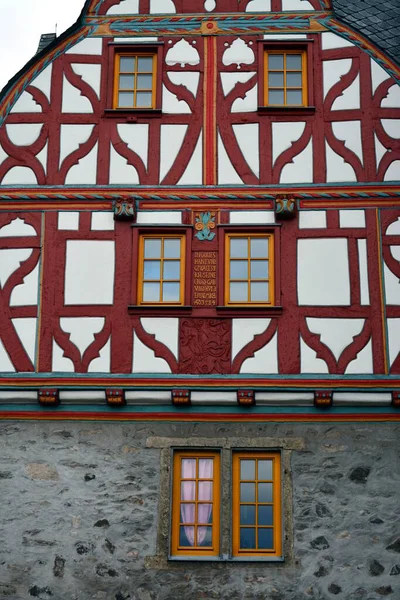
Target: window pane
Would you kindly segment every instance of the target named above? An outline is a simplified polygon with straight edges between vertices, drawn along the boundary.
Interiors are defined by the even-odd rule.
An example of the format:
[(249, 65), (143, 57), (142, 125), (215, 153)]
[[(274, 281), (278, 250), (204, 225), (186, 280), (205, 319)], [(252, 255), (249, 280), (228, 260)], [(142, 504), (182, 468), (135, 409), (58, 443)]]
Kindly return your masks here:
[(135, 58), (133, 57), (121, 57), (120, 60), (120, 72), (131, 73), (133, 73), (135, 69), (134, 67), (135, 65)]
[(129, 93), (123, 92), (118, 94), (118, 106), (121, 107), (133, 107), (134, 105), (134, 97), (133, 93)]
[(302, 91), (300, 90), (288, 90), (287, 93), (287, 105), (301, 105), (302, 103)]
[(251, 282), (251, 302), (269, 302), (269, 284), (266, 282)]
[(152, 75), (138, 75), (137, 80), (137, 89), (140, 90), (152, 90)]
[(242, 505), (241, 507), (240, 505), (240, 524), (243, 525), (255, 525), (255, 519), (256, 515), (255, 510), (255, 506), (246, 505)]
[(256, 548), (255, 537), (255, 532), (256, 532), (255, 528), (240, 528), (240, 548), (243, 549), (254, 549)]
[(188, 546), (190, 547), (194, 545), (194, 527), (192, 526), (187, 526), (185, 527), (181, 526), (180, 529), (180, 534), (179, 545), (184, 547)]
[(144, 260), (144, 279), (147, 280), (159, 280), (160, 278), (160, 261), (150, 261), (146, 260), (145, 262)]
[(195, 521), (195, 504), (181, 504), (181, 521), (182, 523), (193, 524)]
[(235, 302), (248, 302), (248, 286), (247, 282), (243, 283), (230, 283), (230, 301)]
[(240, 463), (240, 479), (243, 480), (255, 480), (256, 478), (255, 467), (255, 460), (241, 460)]
[(255, 502), (255, 484), (253, 483), (241, 483), (240, 486), (240, 502)]
[(160, 301), (160, 284), (158, 283), (149, 283), (145, 282), (143, 285), (143, 300), (146, 302), (156, 302)]
[(199, 459), (199, 476), (198, 474), (199, 479), (209, 479), (213, 477), (213, 459), (211, 458), (207, 458), (205, 459)]
[(199, 524), (203, 524), (212, 523), (212, 504), (198, 504), (198, 522)]
[(152, 105), (152, 93), (150, 92), (138, 92), (136, 95), (136, 106), (139, 107), (151, 107)]
[(302, 73), (300, 72), (298, 73), (287, 73), (286, 78), (286, 85), (289, 87), (301, 87), (302, 85)]
[(283, 72), (271, 72), (269, 73), (268, 82), (268, 86), (271, 87), (275, 87), (282, 88), (284, 85), (284, 76)]
[(197, 534), (197, 545), (205, 547), (210, 547), (212, 544), (212, 527), (198, 527)]
[(268, 277), (268, 261), (258, 260), (256, 261), (251, 261), (251, 279), (267, 279)]
[(271, 506), (258, 506), (258, 525), (272, 525), (273, 523), (273, 507)]
[(251, 241), (251, 258), (268, 258), (268, 254), (269, 238), (252, 238)]
[(259, 483), (258, 486), (258, 502), (263, 503), (268, 503), (272, 502), (272, 484), (270, 483)]
[(163, 302), (178, 302), (180, 299), (180, 284), (178, 283), (163, 283), (163, 299), (162, 297)]
[(161, 239), (146, 239), (144, 245), (144, 257), (147, 258), (160, 258), (161, 256)]
[(143, 72), (151, 73), (152, 72), (153, 58), (154, 57), (138, 57), (138, 72), (144, 73)]
[(165, 261), (163, 267), (163, 279), (166, 280), (179, 280), (180, 278), (180, 261)]
[(286, 69), (289, 70), (301, 70), (302, 66), (302, 58), (301, 54), (290, 54), (286, 55)]
[(284, 64), (283, 55), (277, 54), (270, 54), (268, 57), (268, 63), (269, 69), (280, 70), (284, 68)]
[(272, 479), (272, 460), (259, 460), (258, 463), (258, 480), (267, 480), (271, 481)]
[(196, 476), (196, 459), (194, 458), (184, 458), (181, 462), (181, 477), (184, 479), (194, 479)]
[(164, 242), (164, 257), (167, 258), (180, 258), (180, 252), (181, 240), (179, 239), (165, 239)]
[(247, 258), (248, 252), (248, 243), (247, 238), (230, 238), (230, 258)]
[(134, 77), (130, 75), (120, 75), (119, 80), (119, 87), (120, 89), (124, 89), (133, 90), (134, 88)]
[(181, 500), (186, 501), (194, 501), (195, 499), (195, 482), (193, 481), (185, 481), (181, 482)]
[(273, 530), (271, 529), (258, 529), (258, 548), (261, 549), (272, 549), (273, 547)]
[(234, 260), (230, 262), (230, 279), (248, 279), (248, 262), (240, 260)]
[(201, 501), (211, 501), (213, 497), (213, 482), (211, 481), (203, 481), (198, 483), (198, 500)]

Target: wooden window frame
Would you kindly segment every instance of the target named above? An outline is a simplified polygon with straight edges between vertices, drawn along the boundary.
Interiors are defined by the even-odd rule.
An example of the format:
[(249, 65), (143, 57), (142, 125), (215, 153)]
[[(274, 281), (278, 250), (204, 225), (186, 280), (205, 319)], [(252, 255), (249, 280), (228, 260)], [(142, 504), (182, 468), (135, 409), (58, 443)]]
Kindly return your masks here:
[[(140, 52), (136, 51), (132, 52), (124, 52), (116, 51), (114, 58), (114, 77), (113, 110), (128, 110), (132, 109), (139, 110), (154, 109), (156, 102), (156, 92), (157, 56), (154, 52), (144, 51)], [(152, 61), (152, 68), (151, 72), (152, 80), (151, 95), (152, 97), (151, 106), (138, 106), (136, 102), (133, 106), (119, 106), (118, 101), (119, 92), (121, 91), (119, 87), (119, 78), (122, 73), (120, 65), (121, 58), (135, 58), (135, 65), (137, 59), (140, 57), (151, 57)], [(128, 91), (133, 93), (135, 99), (139, 89), (134, 85), (133, 89)], [(132, 72), (135, 82), (139, 73), (136, 69)], [(146, 72), (145, 74), (151, 74)], [(150, 90), (144, 90), (147, 92)]]
[[(295, 108), (308, 106), (308, 91), (307, 68), (307, 53), (305, 49), (287, 49), (281, 50), (267, 48), (264, 53), (264, 105), (270, 107), (291, 108)], [(269, 70), (268, 61), (269, 56), (279, 55), (282, 54), (284, 58), (283, 72), (284, 76), (283, 88), (277, 88), (283, 90), (284, 94), (284, 104), (274, 104), (268, 102), (269, 90), (275, 88), (270, 88), (268, 84), (268, 77), (270, 72), (275, 72), (275, 70)], [(287, 62), (287, 56), (300, 54), (301, 58), (301, 70), (293, 71), (293, 72), (302, 74), (302, 87), (301, 85), (302, 100), (301, 104), (295, 105), (289, 105), (286, 100), (287, 92), (290, 88), (286, 84), (286, 75), (288, 71), (286, 64)], [(292, 88), (297, 90), (300, 88)]]
[[(281, 456), (280, 452), (245, 451), (233, 451), (232, 458), (232, 554), (234, 558), (246, 557), (261, 558), (282, 558), (282, 504), (281, 475)], [(247, 459), (267, 459), (273, 461), (273, 494), (272, 503), (268, 503), (273, 506), (273, 538), (274, 544), (272, 550), (261, 550), (257, 549), (251, 550), (240, 549), (240, 469), (240, 460), (244, 458)], [(256, 494), (256, 502), (254, 503), (256, 507), (256, 531), (263, 526), (258, 526), (257, 517), (258, 498)], [(257, 484), (257, 478), (253, 481)]]
[[(220, 555), (220, 523), (221, 519), (220, 506), (221, 466), (220, 451), (212, 451), (194, 450), (175, 450), (173, 456), (172, 483), (172, 507), (171, 530), (171, 557), (192, 557), (197, 559), (203, 557), (216, 557)], [(203, 547), (199, 546), (191, 548), (179, 546), (181, 520), (180, 506), (182, 502), (181, 495), (181, 458), (196, 458), (196, 484), (199, 480), (198, 475), (198, 460), (202, 458), (213, 458), (213, 495), (211, 503), (213, 504), (212, 515), (212, 543), (211, 547)], [(199, 523), (195, 517), (195, 537)], [(195, 504), (197, 508), (198, 501), (196, 498)]]

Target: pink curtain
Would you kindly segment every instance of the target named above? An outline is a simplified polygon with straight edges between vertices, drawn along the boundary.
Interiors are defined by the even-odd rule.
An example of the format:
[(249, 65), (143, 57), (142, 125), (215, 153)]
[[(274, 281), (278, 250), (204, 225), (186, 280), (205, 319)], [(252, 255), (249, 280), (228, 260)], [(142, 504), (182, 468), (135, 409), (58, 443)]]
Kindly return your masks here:
[[(209, 504), (198, 504), (198, 523), (208, 523), (211, 515), (212, 507), (211, 501), (212, 499), (212, 488), (213, 482), (210, 481), (199, 482), (198, 500), (202, 500), (209, 501)], [(212, 478), (213, 474), (213, 459), (199, 459), (199, 478), (202, 479)], [(200, 545), (204, 541), (208, 528), (199, 526), (197, 532), (197, 545)]]
[[(187, 502), (193, 501), (193, 503), (181, 504), (181, 514), (183, 523), (194, 523), (195, 519), (195, 505), (196, 493), (194, 481), (182, 481), (181, 500)], [(212, 481), (199, 481), (198, 485), (197, 496), (198, 500), (211, 502), (208, 504), (198, 504), (198, 522), (203, 524), (208, 523), (212, 509)], [(196, 459), (182, 459), (182, 471), (181, 475), (182, 479), (196, 479)], [(213, 474), (213, 459), (199, 459), (199, 479), (212, 478)], [(189, 525), (185, 527), (185, 533), (191, 547), (195, 544), (194, 526)], [(207, 531), (206, 526), (198, 527), (197, 534), (197, 545), (199, 545), (204, 541)]]

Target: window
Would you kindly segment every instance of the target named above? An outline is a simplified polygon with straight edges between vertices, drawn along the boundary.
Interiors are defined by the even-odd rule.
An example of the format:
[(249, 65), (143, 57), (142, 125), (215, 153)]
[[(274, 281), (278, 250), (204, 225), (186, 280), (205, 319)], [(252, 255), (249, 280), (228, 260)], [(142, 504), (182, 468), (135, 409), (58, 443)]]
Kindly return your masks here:
[(139, 53), (115, 52), (114, 85), (113, 109), (154, 109), (156, 105), (156, 87), (157, 55), (154, 53), (147, 53), (143, 52)]
[(184, 304), (185, 248), (185, 236), (177, 234), (161, 235), (144, 234), (139, 237), (139, 262), (138, 285), (138, 305), (148, 304), (153, 305), (161, 304), (166, 305), (180, 305)]
[(173, 506), (172, 517), (172, 555), (215, 556), (219, 554), (219, 530), (220, 508), (219, 504), (220, 482), (220, 456), (218, 452), (195, 453), (191, 452), (176, 452), (174, 456)]
[(264, 105), (270, 107), (302, 107), (307, 106), (308, 102), (307, 85), (307, 51), (299, 49), (284, 50), (282, 49), (265, 49), (264, 68), (265, 68), (264, 77)]
[(225, 241), (225, 305), (274, 305), (274, 258), (273, 235), (260, 233), (248, 235), (237, 233), (226, 234)]

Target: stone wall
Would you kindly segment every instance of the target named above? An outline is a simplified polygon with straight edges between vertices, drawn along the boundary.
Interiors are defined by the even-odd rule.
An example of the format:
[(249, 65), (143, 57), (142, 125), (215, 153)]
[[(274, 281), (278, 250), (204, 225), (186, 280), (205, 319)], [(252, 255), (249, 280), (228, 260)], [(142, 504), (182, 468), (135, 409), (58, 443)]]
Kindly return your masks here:
[[(250, 424), (3, 422), (0, 426), (0, 506), (2, 526), (0, 532), (0, 600), (28, 600), (32, 597), (47, 600), (212, 600), (322, 600), (336, 598), (347, 600), (375, 600), (384, 597), (400, 599), (399, 462), (399, 426), (387, 424)], [(286, 477), (289, 484), (285, 502), (287, 558), (283, 564), (168, 562), (165, 555), (169, 494), (169, 448), (161, 448), (171, 438), (173, 444), (203, 445), (207, 439), (221, 439), (221, 447), (233, 447), (247, 439), (250, 448), (266, 438), (286, 452)]]

